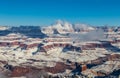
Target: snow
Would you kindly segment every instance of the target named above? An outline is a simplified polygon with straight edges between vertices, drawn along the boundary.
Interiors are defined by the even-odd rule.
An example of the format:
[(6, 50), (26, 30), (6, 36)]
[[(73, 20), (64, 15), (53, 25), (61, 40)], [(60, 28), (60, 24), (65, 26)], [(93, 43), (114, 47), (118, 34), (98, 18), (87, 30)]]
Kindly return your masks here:
[[(14, 66), (33, 66), (38, 68), (45, 67), (54, 67), (56, 64), (56, 62), (61, 62), (66, 63), (66, 59), (67, 61), (68, 59), (73, 62), (83, 63), (84, 62), (91, 62), (91, 60), (95, 60), (99, 58), (100, 57), (106, 57), (106, 54), (110, 54), (112, 55), (116, 54), (120, 54), (119, 52), (117, 53), (110, 52), (104, 48), (95, 48), (95, 50), (85, 50), (81, 52), (71, 51), (63, 52), (63, 47), (56, 47), (52, 48), (46, 52), (38, 52), (38, 46), (30, 48), (25, 49), (23, 50), (19, 45), (16, 45), (12, 46), (1, 46), (0, 49), (0, 59), (1, 61), (5, 61)], [(53, 44), (70, 44), (74, 46), (80, 47), (83, 45), (88, 45), (92, 43), (92, 44), (96, 43), (97, 44), (101, 44), (101, 42), (97, 41), (80, 41), (73, 44), (69, 37), (65, 36), (61, 36), (61, 34), (57, 35), (54, 37), (53, 35), (49, 37), (43, 39), (35, 38), (28, 38), (21, 34), (17, 33), (18, 34), (12, 33), (11, 33), (6, 36), (1, 36), (0, 38), (0, 42), (9, 42), (7, 43), (16, 42), (21, 42), (24, 44), (29, 45), (34, 44), (38, 44), (42, 43), (45, 46)], [(120, 60), (114, 60), (112, 61), (107, 61), (103, 64), (96, 66), (95, 66), (89, 70), (87, 70), (86, 69), (85, 74), (90, 74), (91, 69), (93, 71), (111, 72), (117, 69), (120, 69), (119, 67), (120, 63)], [(52, 33), (53, 29), (57, 29), (60, 33), (71, 33), (72, 31), (69, 30), (74, 30), (73, 25), (67, 22), (59, 22), (55, 24), (48, 27), (44, 27), (45, 31), (44, 29), (43, 32)], [(94, 28), (89, 26), (90, 25), (83, 24), (79, 24), (75, 26), (80, 26), (79, 28), (87, 30), (94, 30)], [(109, 38), (111, 39), (104, 39), (100, 41), (112, 41), (113, 39)], [(48, 43), (43, 42), (43, 40), (53, 40), (53, 42), (46, 42)], [(119, 43), (114, 43), (113, 46), (119, 46)], [(114, 33), (112, 32), (110, 33), (107, 34), (113, 35)], [(31, 54), (34, 52), (37, 52), (36, 54), (34, 55)], [(85, 32), (81, 32), (81, 34), (86, 34)], [(15, 38), (19, 38), (20, 39), (15, 39)], [(0, 65), (1, 66), (2, 66), (1, 62)], [(74, 31), (72, 32), (74, 33)], [(87, 33), (89, 33), (88, 31)], [(117, 39), (119, 39), (118, 37)], [(27, 39), (24, 39), (25, 38)], [(31, 59), (33, 60), (30, 60)], [(88, 71), (90, 72), (87, 72)]]

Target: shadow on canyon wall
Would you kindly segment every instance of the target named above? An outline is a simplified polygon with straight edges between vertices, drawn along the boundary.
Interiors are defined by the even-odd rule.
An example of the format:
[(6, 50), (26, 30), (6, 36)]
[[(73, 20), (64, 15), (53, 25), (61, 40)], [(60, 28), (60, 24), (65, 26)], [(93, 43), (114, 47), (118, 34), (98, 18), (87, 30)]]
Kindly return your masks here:
[(116, 52), (120, 52), (120, 48), (112, 45), (110, 42), (105, 41), (101, 41), (102, 43), (106, 43), (108, 44), (104, 45), (104, 47), (107, 51)]
[(41, 32), (41, 28), (38, 26), (22, 26), (18, 27), (12, 27), (7, 30), (0, 30), (0, 36), (5, 36), (11, 33), (18, 33), (22, 34), (31, 38), (41, 38), (48, 37), (43, 33)]

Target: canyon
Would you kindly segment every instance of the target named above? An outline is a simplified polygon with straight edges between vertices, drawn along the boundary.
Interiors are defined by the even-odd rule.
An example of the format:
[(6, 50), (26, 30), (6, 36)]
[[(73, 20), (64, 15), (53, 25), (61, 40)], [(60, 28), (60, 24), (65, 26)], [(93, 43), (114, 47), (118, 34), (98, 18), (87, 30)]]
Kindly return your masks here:
[(67, 22), (57, 22), (56, 24), (49, 26), (45, 27), (33, 26), (29, 26), (9, 27), (0, 27), (0, 70), (1, 74), (5, 76), (5, 78), (51, 78), (59, 78), (63, 77), (67, 78), (82, 77), (104, 77), (109, 77), (107, 78), (113, 77), (118, 78), (120, 74), (119, 72), (120, 70), (120, 27), (98, 27), (94, 27), (84, 24), (77, 24), (73, 25)]

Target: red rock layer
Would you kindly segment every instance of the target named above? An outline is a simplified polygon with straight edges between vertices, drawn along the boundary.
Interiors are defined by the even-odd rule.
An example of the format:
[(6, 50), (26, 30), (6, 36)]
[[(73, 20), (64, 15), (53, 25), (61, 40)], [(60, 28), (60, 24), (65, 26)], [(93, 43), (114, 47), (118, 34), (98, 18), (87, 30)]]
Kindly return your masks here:
[(81, 71), (85, 71), (87, 69), (87, 65), (81, 65)]
[(75, 69), (75, 66), (73, 65), (67, 65), (61, 62), (57, 62), (55, 67), (46, 67), (44, 70), (51, 73), (55, 74), (56, 73), (60, 73), (65, 72), (66, 69), (71, 69), (71, 70)]
[(11, 77), (17, 77), (24, 76), (29, 73), (35, 71), (41, 71), (41, 69), (39, 69), (32, 67), (27, 66), (29, 67), (25, 67), (15, 66), (13, 69), (12, 74), (11, 72)]

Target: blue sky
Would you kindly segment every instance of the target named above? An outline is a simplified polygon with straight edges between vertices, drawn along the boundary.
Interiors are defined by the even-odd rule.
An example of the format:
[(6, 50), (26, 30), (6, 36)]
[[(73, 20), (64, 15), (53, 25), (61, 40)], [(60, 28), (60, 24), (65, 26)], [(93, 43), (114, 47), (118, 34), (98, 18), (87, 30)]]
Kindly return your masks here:
[(61, 19), (61, 20), (65, 20), (72, 23), (85, 23), (93, 25), (106, 25), (104, 24), (113, 25), (120, 25), (120, 0), (0, 0), (0, 25), (36, 25), (48, 25), (52, 23), (56, 20)]

